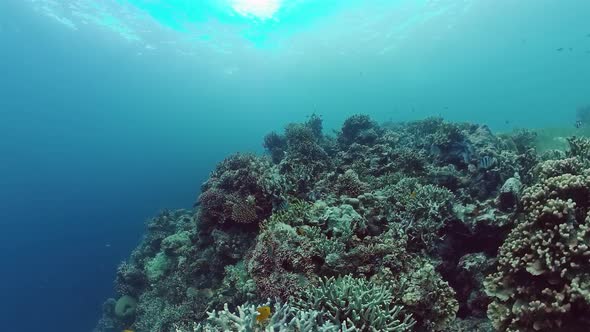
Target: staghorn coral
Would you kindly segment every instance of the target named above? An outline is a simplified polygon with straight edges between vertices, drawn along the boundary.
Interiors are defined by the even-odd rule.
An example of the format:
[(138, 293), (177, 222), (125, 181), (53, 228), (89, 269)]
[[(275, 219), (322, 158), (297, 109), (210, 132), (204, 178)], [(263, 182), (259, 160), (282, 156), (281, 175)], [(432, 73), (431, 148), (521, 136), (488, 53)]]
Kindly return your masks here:
[[(586, 330), (590, 328), (590, 321), (587, 317), (590, 312), (590, 272), (589, 267), (590, 225), (590, 176), (565, 173), (544, 178), (537, 184), (525, 190), (522, 198), (524, 214), (521, 221), (510, 234), (500, 249), (497, 271), (486, 278), (486, 291), (493, 301), (488, 308), (488, 314), (496, 329), (503, 331), (571, 331)], [(546, 170), (557, 163), (548, 162), (540, 168)]]
[(184, 327), (176, 326), (175, 332), (224, 332), (228, 331), (237, 332), (255, 332), (259, 331), (278, 332), (288, 332), (292, 331), (307, 332), (335, 332), (339, 331), (348, 332), (353, 332), (354, 330), (346, 327), (345, 323), (341, 327), (328, 323), (318, 324), (318, 320), (319, 312), (311, 310), (300, 310), (287, 304), (275, 303), (271, 311), (272, 314), (266, 320), (261, 322), (256, 319), (261, 314), (256, 310), (261, 306), (250, 305), (246, 304), (237, 307), (237, 312), (231, 312), (226, 304), (222, 310), (209, 312), (208, 317), (204, 324), (197, 324), (190, 327)]
[(315, 310), (321, 313), (318, 318), (323, 322), (330, 322), (338, 327), (347, 321), (360, 331), (393, 331), (398, 332), (411, 330), (414, 321), (409, 314), (403, 312), (403, 308), (394, 304), (393, 291), (390, 285), (386, 283), (379, 285), (365, 279), (357, 278), (348, 275), (340, 278), (321, 278), (317, 286), (307, 288), (293, 299), (293, 305), (304, 310)]
[(446, 221), (451, 218), (453, 214), (452, 207), (453, 194), (446, 189), (431, 185), (422, 185), (417, 179), (411, 178), (406, 178), (399, 181), (397, 184), (388, 186), (377, 192), (376, 193), (385, 197), (383, 208), (384, 218), (389, 221), (395, 223), (396, 227), (402, 227), (409, 236), (409, 248), (413, 250), (419, 250), (421, 249), (432, 250), (439, 237), (439, 232), (445, 224)]

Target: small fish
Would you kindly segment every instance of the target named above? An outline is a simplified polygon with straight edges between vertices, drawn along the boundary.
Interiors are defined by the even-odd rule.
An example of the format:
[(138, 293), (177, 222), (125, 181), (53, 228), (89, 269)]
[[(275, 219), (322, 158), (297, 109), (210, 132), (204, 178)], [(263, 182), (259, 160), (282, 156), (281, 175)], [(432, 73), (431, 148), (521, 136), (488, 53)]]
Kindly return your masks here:
[(410, 198), (414, 199), (414, 197), (415, 199), (417, 195), (415, 191), (412, 191), (410, 194)]
[(265, 322), (269, 318), (271, 314), (271, 310), (270, 306), (262, 306), (256, 309), (259, 314), (258, 315), (256, 318), (257, 322), (261, 323)]
[(583, 122), (581, 120), (577, 120), (575, 124), (575, 126), (578, 130), (579, 129), (583, 127)]
[(564, 49), (562, 46), (561, 48), (557, 48), (556, 51), (560, 52), (564, 50)]
[(134, 332), (134, 331), (130, 329), (126, 329), (121, 332)]
[(491, 168), (496, 165), (497, 161), (497, 160), (495, 157), (485, 156), (480, 159), (478, 167), (479, 169), (486, 170)]

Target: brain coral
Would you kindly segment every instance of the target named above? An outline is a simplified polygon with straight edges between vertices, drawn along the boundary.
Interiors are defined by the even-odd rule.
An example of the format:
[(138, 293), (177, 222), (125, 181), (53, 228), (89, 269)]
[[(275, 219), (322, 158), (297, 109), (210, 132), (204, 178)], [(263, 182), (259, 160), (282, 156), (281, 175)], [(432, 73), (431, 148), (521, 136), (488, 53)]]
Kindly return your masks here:
[[(493, 298), (488, 308), (488, 315), (497, 330), (505, 331), (590, 331), (590, 215), (588, 209), (590, 205), (590, 175), (576, 175), (568, 173), (557, 175), (547, 172), (543, 173), (550, 176), (542, 177), (539, 183), (525, 190), (522, 200), (523, 210), (522, 220), (510, 234), (500, 249), (497, 272), (487, 277), (485, 284), (487, 294)], [(551, 161), (541, 167), (546, 168), (560, 164)]]

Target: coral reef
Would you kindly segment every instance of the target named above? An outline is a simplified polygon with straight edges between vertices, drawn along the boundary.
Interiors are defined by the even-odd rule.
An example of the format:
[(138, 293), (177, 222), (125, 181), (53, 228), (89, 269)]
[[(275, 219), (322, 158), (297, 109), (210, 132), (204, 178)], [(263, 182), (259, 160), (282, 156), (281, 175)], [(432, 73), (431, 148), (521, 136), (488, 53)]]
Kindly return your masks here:
[(268, 160), (251, 155), (236, 154), (227, 158), (220, 163), (202, 187), (202, 193), (197, 200), (200, 207), (200, 218), (203, 224), (220, 223), (256, 224), (268, 217), (272, 212), (274, 205), (280, 203), (283, 184), (276, 168)]
[(387, 283), (379, 285), (363, 279), (354, 278), (348, 275), (337, 279), (332, 277), (321, 279), (316, 287), (310, 287), (299, 293), (293, 304), (300, 309), (317, 311), (321, 313), (318, 318), (322, 322), (329, 322), (337, 326), (347, 323), (361, 331), (371, 330), (386, 331), (409, 331), (415, 323), (410, 314), (402, 314), (402, 307), (396, 305), (393, 296), (393, 288)]
[(315, 331), (322, 332), (333, 332), (342, 331), (351, 332), (355, 330), (346, 326), (347, 322), (339, 326), (327, 322), (320, 325), (318, 319), (320, 312), (311, 310), (307, 311), (294, 308), (287, 304), (275, 303), (274, 307), (269, 310), (272, 314), (264, 320), (260, 319), (261, 315), (258, 309), (262, 307), (266, 307), (270, 308), (269, 304), (262, 306), (246, 305), (238, 306), (236, 313), (231, 312), (226, 304), (222, 310), (209, 312), (205, 324), (195, 324), (191, 327), (186, 327), (176, 326), (175, 332), (205, 332), (238, 331), (242, 332), (251, 331), (265, 331), (288, 332), (292, 331), (311, 332)]
[(539, 151), (539, 132), (520, 130), (496, 136), (488, 127), (466, 123), (450, 123), (436, 117), (407, 123), (378, 123), (365, 115), (352, 115), (334, 135), (323, 134), (322, 119), (314, 114), (303, 123), (289, 123), (282, 132), (272, 132), (262, 141), (267, 155), (235, 154), (220, 162), (203, 185), (194, 210), (165, 211), (148, 221), (146, 236), (116, 272), (114, 297), (106, 301), (95, 332), (124, 330), (173, 332), (222, 331), (581, 331), (590, 329), (587, 317), (590, 312), (590, 271), (588, 247), (590, 236), (590, 145), (585, 137), (568, 139), (569, 149)]
[[(504, 331), (580, 331), (590, 329), (590, 319), (587, 318), (590, 313), (590, 276), (589, 272), (590, 218), (588, 214), (590, 205), (590, 176), (565, 173), (558, 175), (554, 168), (550, 176), (546, 176), (537, 184), (526, 189), (522, 198), (524, 213), (522, 220), (512, 231), (500, 249), (497, 271), (486, 279), (486, 292), (494, 299), (488, 309), (488, 314), (496, 329)], [(559, 163), (547, 162), (540, 167), (547, 175), (547, 170), (558, 165), (561, 170), (567, 169)]]

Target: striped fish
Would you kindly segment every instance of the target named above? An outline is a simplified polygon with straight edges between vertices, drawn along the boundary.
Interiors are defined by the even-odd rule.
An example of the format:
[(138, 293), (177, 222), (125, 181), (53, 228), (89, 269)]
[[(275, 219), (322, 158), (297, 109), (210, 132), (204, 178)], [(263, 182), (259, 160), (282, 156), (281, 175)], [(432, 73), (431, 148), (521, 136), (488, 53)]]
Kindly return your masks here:
[(493, 167), (497, 164), (497, 160), (495, 157), (487, 156), (483, 156), (479, 161), (478, 169), (487, 170)]

